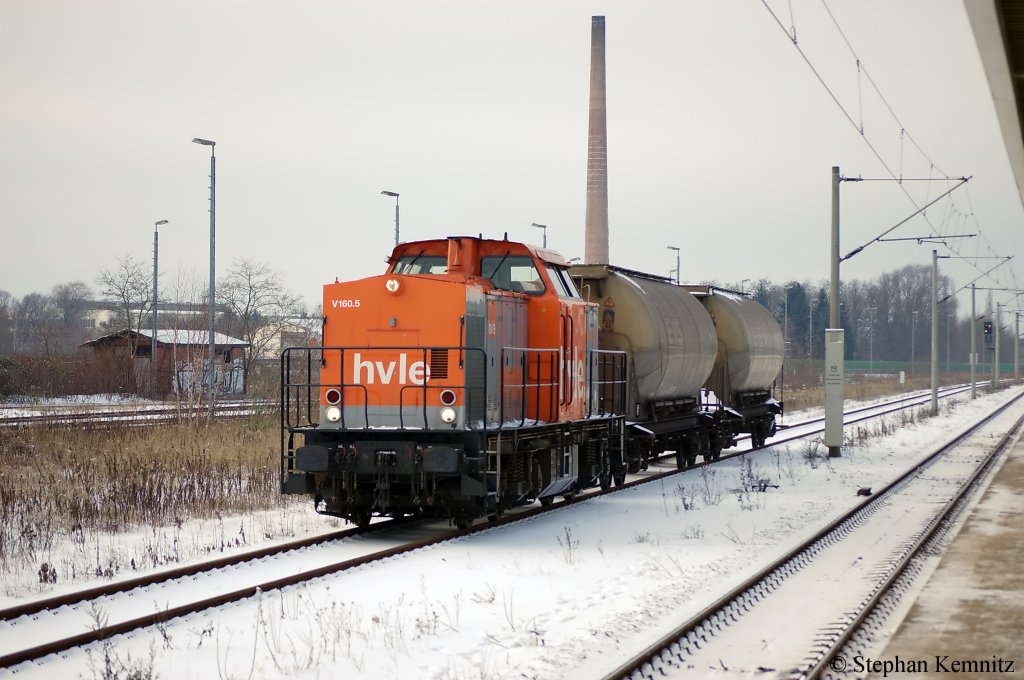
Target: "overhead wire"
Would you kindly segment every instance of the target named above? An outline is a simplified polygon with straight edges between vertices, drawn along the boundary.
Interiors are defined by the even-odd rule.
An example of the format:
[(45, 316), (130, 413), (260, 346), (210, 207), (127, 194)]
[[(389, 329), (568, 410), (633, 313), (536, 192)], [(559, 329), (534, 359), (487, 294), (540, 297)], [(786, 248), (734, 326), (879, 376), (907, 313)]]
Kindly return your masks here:
[[(863, 63), (836, 17), (825, 0), (820, 1), (850, 53), (854, 58), (857, 70), (859, 123), (854, 118), (797, 41), (797, 33), (792, 6), (792, 0), (788, 0), (791, 27), (787, 29), (779, 17), (766, 0), (762, 0), (763, 5), (778, 25), (787, 35), (808, 67), (847, 120), (858, 132), (868, 148), (892, 179), (896, 180), (904, 194), (921, 215), (933, 234), (937, 233), (935, 225), (904, 185), (904, 169), (903, 144), (905, 138), (929, 164), (929, 178), (936, 172), (947, 180), (953, 179), (938, 166), (909, 132)], [(863, 122), (863, 95), (861, 85), (862, 75), (871, 86), (889, 114), (899, 127), (900, 147), (899, 172), (894, 172), (870, 138)], [(984, 245), (987, 251), (994, 253), (976, 220), (971, 205), (962, 224), (965, 232), (968, 219), (972, 220), (976, 226), (978, 248)], [(961, 246), (955, 242), (955, 246), (945, 245), (948, 250), (959, 255)], [(968, 263), (983, 276), (990, 273), (983, 271), (976, 263)], [(926, 186), (926, 208), (930, 195), (930, 181)], [(965, 188), (970, 206), (969, 186)], [(956, 198), (950, 197), (953, 206)]]

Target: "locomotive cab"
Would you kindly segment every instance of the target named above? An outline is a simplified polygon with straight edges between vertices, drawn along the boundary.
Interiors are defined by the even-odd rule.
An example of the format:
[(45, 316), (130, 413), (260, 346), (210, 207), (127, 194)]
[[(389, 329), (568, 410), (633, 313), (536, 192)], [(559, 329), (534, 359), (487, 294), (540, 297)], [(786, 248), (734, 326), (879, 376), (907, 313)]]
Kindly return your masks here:
[(596, 307), (582, 301), (566, 271), (567, 265), (556, 252), (507, 241), (456, 237), (403, 244), (394, 249), (386, 274), (324, 286), (324, 337), (320, 348), (289, 348), (282, 355), (282, 491), (312, 495), (318, 510), (365, 524), (373, 514), (431, 514), (450, 517), (460, 524), (524, 502), (572, 493), (580, 487), (606, 480), (611, 473), (609, 438), (621, 435), (623, 416), (611, 400), (592, 397), (609, 392), (617, 365), (624, 372), (624, 359), (598, 350)]

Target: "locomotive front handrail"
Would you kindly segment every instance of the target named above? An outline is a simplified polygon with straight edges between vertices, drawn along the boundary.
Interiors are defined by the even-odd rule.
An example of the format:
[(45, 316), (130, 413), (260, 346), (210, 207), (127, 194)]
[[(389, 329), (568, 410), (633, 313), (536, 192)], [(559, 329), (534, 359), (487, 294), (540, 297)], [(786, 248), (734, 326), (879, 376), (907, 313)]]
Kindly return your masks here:
[[(471, 422), (479, 392), (483, 395), (482, 401), (486, 406), (487, 380), (486, 370), (482, 370), (482, 385), (469, 385), (430, 381), (428, 353), (458, 351), (463, 367), (474, 354), (481, 356), (481, 366), (486, 369), (486, 357), (482, 348), (461, 346), (367, 346), (363, 347), (289, 347), (282, 351), (281, 372), (281, 428), (290, 430), (319, 427), (322, 423), (312, 418), (314, 411), (319, 415), (321, 391), (325, 389), (337, 389), (341, 396), (337, 405), (341, 411), (338, 426), (342, 429), (368, 429), (372, 427), (369, 410), (369, 393), (365, 384), (344, 381), (345, 358), (348, 352), (359, 352), (415, 351), (422, 359), (425, 374), (421, 383), (402, 386), (399, 390), (398, 425), (395, 429), (402, 430), (418, 426), (406, 424), (406, 391), (412, 389), (422, 393), (422, 429), (430, 429), (427, 401), (428, 391), (447, 389), (462, 392), (465, 396), (466, 423)], [(324, 381), (322, 373), (313, 379), (313, 355), (319, 353), (321, 366), (327, 365), (327, 356), (334, 353), (338, 355), (339, 374), (337, 381)], [(362, 426), (352, 426), (346, 407), (362, 405)], [(301, 368), (305, 369), (304, 379), (295, 380), (291, 377)], [(363, 394), (360, 400), (350, 398), (350, 390), (357, 390)], [(299, 360), (298, 370), (292, 357), (297, 354), (303, 354), (306, 361)]]

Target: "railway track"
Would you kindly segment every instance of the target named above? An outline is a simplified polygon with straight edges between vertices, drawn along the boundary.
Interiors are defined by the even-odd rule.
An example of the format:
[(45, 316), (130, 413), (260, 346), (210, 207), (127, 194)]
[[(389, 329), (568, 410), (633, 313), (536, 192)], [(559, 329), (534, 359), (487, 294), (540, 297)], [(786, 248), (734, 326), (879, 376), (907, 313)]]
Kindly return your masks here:
[[(1017, 420), (1007, 434), (977, 463), (978, 454), (956, 449), (1024, 397), (1020, 394), (924, 458), (910, 470), (793, 549), (740, 584), (605, 677), (610, 679), (678, 677), (707, 670), (742, 673), (769, 672), (784, 678), (818, 678), (845, 670), (832, 662), (853, 657), (879, 625), (879, 617), (894, 607), (893, 599), (906, 589), (917, 558), (935, 547), (963, 509), (971, 492), (976, 489), (1024, 424), (1024, 416)], [(940, 475), (940, 466), (946, 466), (944, 497), (927, 485)], [(913, 492), (925, 495), (919, 502), (893, 500), (901, 495), (913, 498)], [(773, 639), (768, 631), (785, 631), (786, 640)], [(877, 563), (869, 560), (880, 551), (884, 554)]]
[[(8, 415), (0, 416), (0, 427), (28, 427), (45, 425), (58, 427), (82, 425), (108, 425), (116, 423), (142, 424), (161, 424), (206, 417), (208, 411), (207, 407), (202, 405), (192, 407), (162, 406), (109, 409), (103, 408), (94, 410), (41, 413), (26, 415)], [(214, 409), (214, 416), (218, 418), (239, 418), (248, 416), (258, 412), (271, 412), (278, 408), (277, 402), (261, 400), (219, 402)]]
[[(640, 475), (623, 485), (604, 491), (594, 491), (544, 507), (528, 507), (491, 522), (460, 530), (453, 530), (442, 522), (406, 519), (378, 522), (365, 529), (351, 529), (220, 559), (28, 603), (0, 611), (0, 641), (0, 667), (9, 667), (179, 617), (326, 575), (336, 573), (490, 528), (522, 520), (597, 496), (613, 493), (670, 476), (679, 472), (673, 469)], [(317, 547), (359, 543), (358, 538), (372, 535), (374, 545), (356, 546), (345, 560), (322, 560), (311, 567), (309, 556), (295, 562), (299, 567), (287, 566), (270, 577), (240, 577), (230, 569), (272, 560), (288, 553)], [(918, 395), (851, 411), (856, 421), (919, 405), (929, 395)], [(170, 603), (168, 598), (176, 588), (187, 593), (190, 580), (203, 579), (211, 582), (201, 588), (216, 590), (217, 595)], [(773, 440), (773, 444), (799, 439), (821, 431), (813, 428), (816, 419), (799, 425), (810, 431)], [(97, 606), (103, 608), (107, 621), (102, 627), (90, 619), (90, 611)], [(153, 608), (153, 601), (168, 601), (165, 607)], [(227, 585), (210, 586), (215, 578)], [(746, 449), (727, 456), (744, 455)], [(33, 644), (25, 645), (21, 640), (31, 640)], [(222, 576), (209, 576), (218, 571)]]

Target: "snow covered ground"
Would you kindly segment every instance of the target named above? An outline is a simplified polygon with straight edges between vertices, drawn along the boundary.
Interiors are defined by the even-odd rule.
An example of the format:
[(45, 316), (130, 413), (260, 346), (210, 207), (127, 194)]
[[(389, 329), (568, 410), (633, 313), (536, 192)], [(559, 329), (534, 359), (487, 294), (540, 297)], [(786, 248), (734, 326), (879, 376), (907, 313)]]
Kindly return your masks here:
[[(281, 678), (385, 677), (458, 679), (600, 677), (736, 583), (857, 502), (857, 488), (883, 485), (933, 448), (950, 431), (972, 422), (1022, 390), (1017, 387), (973, 401), (961, 397), (955, 409), (943, 405), (940, 418), (888, 416), (884, 425), (860, 425), (864, 432), (839, 460), (822, 458), (820, 446), (805, 444), (770, 447), (744, 457), (676, 475), (669, 479), (579, 503), (563, 510), (464, 537), (448, 543), (176, 621), (152, 631), (112, 639), (91, 649), (0, 672), (0, 677), (104, 677), (107, 671), (154, 669), (160, 677)], [(770, 480), (765, 492), (746, 491), (750, 479)], [(124, 551), (132, 551), (132, 536), (126, 536)]]

